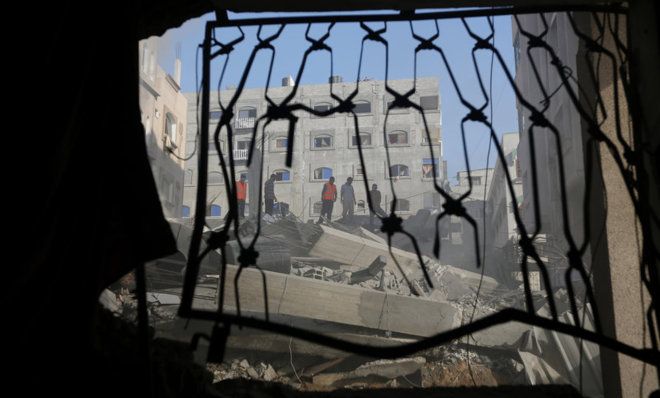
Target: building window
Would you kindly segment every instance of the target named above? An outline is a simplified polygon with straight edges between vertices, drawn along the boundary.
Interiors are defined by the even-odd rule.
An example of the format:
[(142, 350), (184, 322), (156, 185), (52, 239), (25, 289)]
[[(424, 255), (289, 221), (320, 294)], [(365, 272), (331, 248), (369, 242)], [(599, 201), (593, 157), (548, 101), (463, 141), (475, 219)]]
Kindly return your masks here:
[(329, 103), (323, 102), (324, 103), (319, 103), (314, 105), (313, 109), (318, 112), (325, 112), (329, 111), (332, 107), (333, 106)]
[(183, 205), (185, 206), (182, 206), (182, 217), (185, 218), (189, 218), (190, 216), (190, 208), (191, 207)]
[(354, 167), (355, 173), (353, 174), (357, 177), (363, 177), (364, 175), (364, 171), (361, 165), (360, 166), (359, 164)]
[(440, 175), (439, 174), (438, 165), (439, 167), (439, 159), (435, 158), (436, 159), (430, 158), (423, 158), (422, 163), (422, 174), (423, 178), (433, 178), (433, 166), (435, 163), (436, 170), (436, 174)]
[(244, 107), (239, 110), (238, 117), (239, 119), (256, 118), (257, 112), (256, 113), (256, 108), (252, 107)]
[(316, 149), (329, 149), (333, 147), (333, 141), (332, 136), (328, 135), (322, 135), (318, 136), (313, 137), (313, 148)]
[[(408, 200), (404, 199), (398, 199), (396, 202), (396, 206), (395, 211), (410, 211), (410, 203)], [(394, 201), (390, 202), (390, 209), (392, 204), (392, 202)]]
[[(428, 131), (431, 141), (430, 140), (431, 145), (441, 145), (440, 128), (438, 127), (430, 127)], [(424, 144), (428, 144), (428, 139), (427, 134), (425, 130), (423, 130), (421, 136), (422, 134), (422, 143)]]
[(438, 95), (433, 95), (431, 96), (421, 96), (420, 99), (420, 105), (423, 110), (438, 110), (439, 104), (439, 99)]
[(371, 113), (371, 103), (367, 101), (362, 100), (360, 101), (356, 101), (355, 104), (354, 111), (356, 114), (367, 113)]
[(401, 177), (410, 177), (410, 172), (408, 166), (400, 164), (396, 164), (391, 166), (389, 170), (390, 172), (390, 178)]
[(388, 133), (387, 138), (388, 136), (388, 144), (393, 145), (407, 145), (408, 143), (408, 133), (404, 131), (400, 130), (399, 130)]
[(220, 205), (212, 205), (211, 204), (209, 213), (210, 217), (221, 217), (221, 211), (222, 209)]
[(275, 180), (278, 181), (282, 181), (287, 182), (285, 181), (290, 181), (290, 172), (287, 170), (276, 170), (272, 173), (276, 175)]
[[(209, 156), (214, 155), (218, 156), (217, 148), (216, 150), (215, 140), (211, 137), (209, 144)], [(219, 138), (218, 143), (221, 151), (224, 152), (226, 151), (226, 145), (224, 140), (220, 139)], [(188, 147), (192, 147), (194, 153), (195, 148), (198, 144), (194, 141), (188, 141), (186, 148), (188, 149)]]
[[(360, 133), (359, 137), (360, 139), (360, 143), (363, 147), (372, 145), (372, 138), (370, 133)], [(358, 145), (358, 137), (354, 134), (352, 135), (351, 136), (351, 142), (353, 147), (357, 147)]]
[(331, 177), (333, 172), (332, 168), (326, 167), (322, 167), (315, 169), (313, 173), (313, 179), (316, 180), (327, 180)]
[(193, 174), (194, 174), (192, 169), (187, 169), (185, 173), (184, 182), (187, 185), (192, 185), (193, 183)]
[(409, 109), (405, 107), (401, 107), (397, 106), (393, 107), (392, 106), (394, 102), (394, 99), (390, 97), (390, 98), (386, 99), (383, 112), (385, 113), (389, 110), (390, 113), (408, 113)]
[(286, 137), (279, 137), (274, 139), (274, 149), (277, 150), (285, 150), (288, 146), (288, 138)]
[(481, 185), (481, 176), (477, 176), (475, 177), (469, 177), (471, 182), (472, 182), (472, 185)]
[(315, 202), (312, 207), (312, 214), (315, 215), (319, 215), (321, 212), (323, 204), (320, 200), (319, 202)]
[(177, 127), (176, 119), (175, 118), (172, 114), (168, 112), (166, 115), (165, 123), (166, 123), (165, 127), (165, 131), (166, 135), (170, 137), (172, 143), (176, 143)]
[(208, 184), (211, 185), (215, 185), (222, 184), (223, 180), (222, 174), (219, 172), (210, 172), (208, 175)]
[(222, 112), (220, 111), (211, 111), (209, 114), (209, 119), (212, 120), (218, 120), (221, 118), (222, 114)]

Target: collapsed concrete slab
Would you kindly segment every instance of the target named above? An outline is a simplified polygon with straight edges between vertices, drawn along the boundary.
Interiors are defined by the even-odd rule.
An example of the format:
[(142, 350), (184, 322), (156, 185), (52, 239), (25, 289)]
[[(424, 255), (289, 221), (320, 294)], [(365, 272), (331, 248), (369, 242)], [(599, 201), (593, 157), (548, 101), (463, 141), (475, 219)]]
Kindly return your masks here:
[[(457, 310), (449, 303), (414, 297), (404, 296), (342, 284), (289, 275), (266, 272), (269, 311), (271, 315), (285, 315), (333, 322), (418, 336), (428, 336), (451, 329), (457, 324)], [(243, 269), (239, 282), (239, 296), (241, 311), (264, 315), (265, 310), (262, 277), (258, 270), (251, 268)], [(216, 310), (217, 291), (197, 286), (193, 308)], [(234, 280), (238, 267), (228, 265), (224, 304), (227, 310), (236, 310), (236, 302), (234, 292)]]
[(479, 273), (466, 270), (449, 265), (440, 264), (436, 261), (424, 255), (423, 259), (431, 272), (432, 279), (437, 283), (436, 289), (444, 289), (446, 294), (444, 299), (453, 300), (470, 293), (476, 292), (478, 288), (481, 294), (490, 294), (500, 286), (494, 278), (487, 276), (483, 276)]
[(397, 275), (401, 274), (394, 260), (396, 258), (405, 276), (411, 279), (423, 278), (423, 272), (417, 256), (413, 253), (394, 248), (392, 248), (392, 256), (388, 245), (366, 238), (325, 226), (321, 226), (323, 233), (319, 235), (309, 254), (312, 256), (326, 258), (343, 264), (356, 265), (362, 268), (368, 267), (378, 256), (385, 256), (387, 260), (386, 268)]
[[(597, 344), (585, 341), (554, 331), (534, 327), (534, 336), (538, 341), (538, 345), (545, 348), (541, 354), (543, 358), (553, 369), (557, 371), (563, 380), (582, 390), (585, 396), (600, 397), (604, 396), (602, 372), (600, 364), (600, 351)], [(586, 305), (582, 310), (585, 311), (582, 318), (584, 328), (588, 330), (594, 330), (594, 320), (590, 305)], [(572, 325), (574, 321), (570, 312), (566, 311), (558, 315), (560, 321)], [(537, 311), (539, 316), (551, 317), (547, 304)]]
[(382, 244), (387, 245), (387, 241), (382, 237), (362, 227), (360, 227), (360, 231), (363, 236), (376, 242)]

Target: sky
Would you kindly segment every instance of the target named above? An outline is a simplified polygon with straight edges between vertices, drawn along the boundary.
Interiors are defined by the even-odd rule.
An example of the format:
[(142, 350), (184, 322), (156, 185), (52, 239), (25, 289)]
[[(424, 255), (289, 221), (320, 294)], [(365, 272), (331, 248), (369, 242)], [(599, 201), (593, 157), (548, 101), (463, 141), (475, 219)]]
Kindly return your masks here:
[[(448, 73), (437, 52), (420, 51), (417, 60), (417, 77), (435, 77), (439, 79), (442, 120), (442, 136), (449, 177), (452, 184), (456, 183), (455, 177), (458, 170), (466, 170), (460, 127), (461, 120), (467, 112), (467, 108), (461, 104)], [(181, 48), (182, 73), (181, 84), (183, 92), (195, 92), (196, 79), (201, 79), (201, 51), (196, 50), (203, 40), (205, 23), (216, 17), (211, 13), (165, 32), (158, 51), (159, 63), (166, 72), (172, 73), (174, 68), (175, 48), (178, 43)], [(438, 20), (440, 36), (434, 42), (443, 49), (465, 99), (478, 107), (484, 103), (472, 57), (472, 49), (474, 44), (461, 20)], [(517, 131), (518, 125), (514, 94), (497, 59), (493, 60), (492, 85), (490, 79), (491, 52), (483, 50), (476, 52), (476, 59), (486, 90), (492, 97), (491, 106), (484, 111), (490, 117), (499, 138), (503, 133)], [(333, 74), (342, 76), (345, 82), (356, 81), (361, 40), (365, 33), (357, 23), (341, 23), (334, 26), (327, 42), (333, 49)], [(270, 86), (280, 86), (282, 77), (292, 75), (295, 79), (305, 50), (309, 45), (304, 36), (307, 25), (287, 25), (280, 37), (274, 42), (276, 49)], [(417, 41), (412, 38), (410, 25), (406, 22), (390, 22), (383, 36), (389, 43), (388, 79), (408, 79), (414, 76), (414, 51)], [(256, 41), (257, 27), (244, 27), (245, 39), (231, 55), (222, 87), (238, 84), (246, 60)], [(488, 148), (488, 131), (476, 123), (467, 123), (466, 136), (470, 167), (474, 169), (485, 167)], [(360, 78), (385, 79), (385, 50), (382, 44), (368, 41), (365, 45)], [(495, 45), (500, 51), (511, 73), (515, 75), (510, 16), (495, 17)], [(328, 52), (320, 51), (309, 57), (300, 84), (326, 83), (330, 74), (330, 57)], [(271, 53), (262, 50), (257, 57), (247, 81), (247, 88), (265, 87)], [(465, 19), (473, 33), (484, 37), (491, 31), (485, 17)], [(433, 21), (414, 21), (413, 27), (418, 36), (429, 37), (436, 31)], [(229, 41), (241, 34), (236, 27), (216, 30), (216, 36), (219, 41)], [(309, 35), (318, 39), (327, 31), (329, 24), (313, 24)], [(212, 84), (216, 86), (224, 57), (212, 62), (213, 75)], [(230, 14), (230, 19), (277, 16), (290, 14)], [(262, 37), (274, 33), (278, 26), (263, 26)], [(367, 24), (374, 29), (383, 28), (383, 22)], [(488, 165), (493, 168), (495, 160), (493, 148)]]

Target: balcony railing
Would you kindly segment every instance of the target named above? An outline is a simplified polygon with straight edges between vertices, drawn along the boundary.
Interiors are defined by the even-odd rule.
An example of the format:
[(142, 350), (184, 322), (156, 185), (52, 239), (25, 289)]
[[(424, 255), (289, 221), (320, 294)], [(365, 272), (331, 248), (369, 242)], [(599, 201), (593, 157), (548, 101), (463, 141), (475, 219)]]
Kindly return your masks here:
[(233, 152), (234, 161), (235, 160), (246, 160), (248, 157), (248, 149), (235, 149)]
[(240, 118), (240, 117), (236, 119), (235, 118), (234, 127), (234, 128), (239, 129), (253, 128), (255, 123), (255, 118), (253, 117), (246, 117)]

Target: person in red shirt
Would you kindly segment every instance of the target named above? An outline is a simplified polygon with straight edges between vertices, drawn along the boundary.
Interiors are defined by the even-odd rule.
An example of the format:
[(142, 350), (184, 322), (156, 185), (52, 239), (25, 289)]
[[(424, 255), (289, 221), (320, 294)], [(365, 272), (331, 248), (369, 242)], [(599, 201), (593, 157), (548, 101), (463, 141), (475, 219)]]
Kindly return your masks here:
[(236, 182), (236, 194), (238, 205), (238, 214), (239, 218), (244, 218), (244, 214), (245, 204), (247, 196), (248, 183), (247, 183), (245, 174), (241, 174), (240, 180)]
[(318, 223), (320, 224), (322, 221), (324, 216), (326, 217), (327, 221), (331, 221), (332, 212), (334, 203), (337, 198), (337, 190), (336, 185), (334, 185), (335, 178), (331, 176), (328, 182), (324, 184), (322, 192), (322, 208), (320, 217)]

